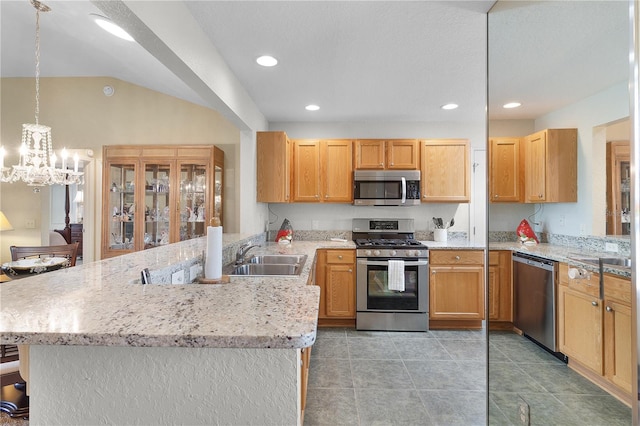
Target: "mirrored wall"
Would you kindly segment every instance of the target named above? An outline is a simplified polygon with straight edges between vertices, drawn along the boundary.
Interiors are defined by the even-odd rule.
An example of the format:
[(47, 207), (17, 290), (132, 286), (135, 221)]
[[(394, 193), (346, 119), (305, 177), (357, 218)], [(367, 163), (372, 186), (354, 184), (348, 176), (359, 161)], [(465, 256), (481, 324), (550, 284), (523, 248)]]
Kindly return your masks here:
[[(499, 0), (488, 14), (488, 68), (489, 138), (522, 138), (545, 129), (577, 128), (577, 201), (552, 203), (495, 202), (489, 197), (489, 242), (512, 240), (519, 222), (526, 218), (543, 241), (563, 245), (576, 252), (593, 242), (618, 244), (628, 255), (633, 241), (632, 183), (631, 126), (629, 107), (629, 1), (507, 1)], [(543, 350), (531, 340), (512, 332), (493, 327), (489, 332), (489, 424), (520, 424), (522, 416), (529, 417), (532, 424), (632, 424), (631, 399), (622, 402), (616, 395), (584, 378), (593, 372), (588, 369), (580, 374), (567, 366), (566, 359)], [(634, 325), (624, 331), (635, 352), (636, 338)], [(593, 329), (594, 323), (576, 323), (575, 333)], [(522, 107), (510, 109), (502, 108), (508, 102), (521, 102)], [(601, 334), (604, 346), (614, 344)], [(594, 369), (601, 369), (604, 376), (606, 367), (603, 362)], [(633, 317), (629, 308), (629, 326)], [(629, 358), (628, 365), (636, 358)]]

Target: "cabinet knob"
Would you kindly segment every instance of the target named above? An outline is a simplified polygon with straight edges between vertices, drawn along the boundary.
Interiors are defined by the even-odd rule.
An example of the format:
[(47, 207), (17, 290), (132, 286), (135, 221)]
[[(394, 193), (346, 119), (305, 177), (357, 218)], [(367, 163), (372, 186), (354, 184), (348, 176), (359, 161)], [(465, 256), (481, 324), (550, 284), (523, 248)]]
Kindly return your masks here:
[(460, 260), (460, 256), (456, 255), (458, 256), (455, 256), (455, 260)]
[(381, 162), (381, 163), (378, 164), (381, 166), (385, 165)]
[(343, 256), (342, 255), (338, 255), (338, 259), (343, 259)]
[(319, 195), (317, 194), (316, 193), (315, 198), (319, 198)]
[(593, 301), (590, 303), (594, 306), (598, 306), (598, 302), (597, 301)]
[(351, 273), (354, 271), (351, 269), (349, 269), (348, 272)]
[(544, 197), (542, 196), (544, 195), (540, 194), (537, 196), (541, 199)]
[(329, 198), (329, 195), (327, 194), (326, 193), (325, 198)]
[(392, 162), (389, 164), (392, 166), (395, 164)]
[(494, 198), (498, 198), (498, 194), (496, 194), (495, 193)]
[(609, 307), (611, 306), (606, 306), (606, 311), (608, 312), (612, 312), (614, 311), (613, 308)]
[(436, 271), (435, 270), (430, 273), (435, 274), (436, 274)]

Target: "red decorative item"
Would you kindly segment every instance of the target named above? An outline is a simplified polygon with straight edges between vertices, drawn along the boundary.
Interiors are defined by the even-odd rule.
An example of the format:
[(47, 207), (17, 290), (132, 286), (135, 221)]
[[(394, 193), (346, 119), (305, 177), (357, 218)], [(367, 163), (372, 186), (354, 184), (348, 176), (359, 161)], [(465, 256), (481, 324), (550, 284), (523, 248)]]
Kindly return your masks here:
[(276, 242), (280, 242), (282, 240), (286, 240), (291, 241), (293, 237), (293, 230), (290, 222), (288, 219), (284, 219), (284, 220), (279, 230), (275, 239)]
[(523, 219), (518, 226), (516, 231), (517, 235), (521, 242), (526, 243), (532, 241), (539, 244), (539, 241), (529, 223), (526, 219)]

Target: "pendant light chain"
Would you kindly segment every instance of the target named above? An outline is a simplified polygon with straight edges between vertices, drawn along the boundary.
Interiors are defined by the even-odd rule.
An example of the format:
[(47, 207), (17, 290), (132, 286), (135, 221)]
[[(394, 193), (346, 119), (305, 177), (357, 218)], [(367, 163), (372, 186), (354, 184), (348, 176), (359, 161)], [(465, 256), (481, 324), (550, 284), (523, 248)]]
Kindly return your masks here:
[(36, 98), (35, 113), (35, 124), (38, 125), (39, 123), (39, 87), (40, 65), (40, 37), (39, 35), (40, 31), (40, 27), (39, 10), (36, 6), (36, 33), (35, 42), (36, 46), (35, 53), (36, 62), (35, 79), (35, 92)]

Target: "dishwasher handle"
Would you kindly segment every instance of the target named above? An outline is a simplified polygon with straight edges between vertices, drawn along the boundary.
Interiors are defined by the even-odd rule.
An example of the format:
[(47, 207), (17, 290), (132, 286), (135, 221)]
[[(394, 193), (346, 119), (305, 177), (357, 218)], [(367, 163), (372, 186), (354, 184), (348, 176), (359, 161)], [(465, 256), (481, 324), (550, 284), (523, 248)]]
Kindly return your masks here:
[(543, 269), (549, 271), (555, 271), (555, 266), (556, 262), (547, 259), (537, 258), (533, 256), (523, 255), (517, 253), (513, 253), (512, 258), (513, 262), (523, 263), (531, 266)]

